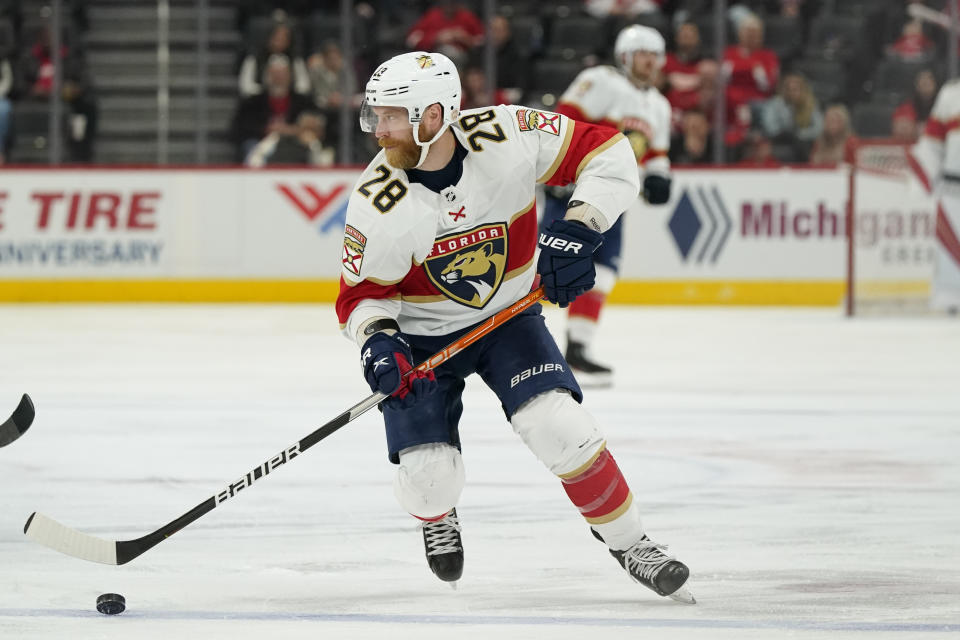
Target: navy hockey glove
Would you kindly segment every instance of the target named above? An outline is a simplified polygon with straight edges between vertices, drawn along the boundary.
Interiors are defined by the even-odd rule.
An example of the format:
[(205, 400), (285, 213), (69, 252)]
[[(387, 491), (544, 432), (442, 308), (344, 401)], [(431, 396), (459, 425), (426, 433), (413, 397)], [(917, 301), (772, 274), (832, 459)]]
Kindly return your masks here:
[(650, 204), (664, 204), (669, 200), (671, 187), (671, 178), (655, 174), (651, 174), (644, 177), (643, 188), (643, 196), (645, 201)]
[(540, 255), (538, 261), (537, 270), (540, 275), (546, 298), (561, 307), (566, 307), (578, 296), (592, 288), (595, 283), (595, 269), (593, 261), (593, 254), (602, 243), (603, 238), (601, 234), (578, 222), (559, 219), (554, 221), (539, 236)]
[(361, 362), (365, 378), (373, 392), (381, 392), (390, 396), (383, 402), (394, 409), (408, 408), (414, 405), (419, 399), (436, 391), (437, 387), (434, 371), (415, 371), (409, 375), (405, 375), (412, 370), (413, 357), (409, 345), (401, 334), (390, 335), (379, 331), (366, 340), (361, 350)]

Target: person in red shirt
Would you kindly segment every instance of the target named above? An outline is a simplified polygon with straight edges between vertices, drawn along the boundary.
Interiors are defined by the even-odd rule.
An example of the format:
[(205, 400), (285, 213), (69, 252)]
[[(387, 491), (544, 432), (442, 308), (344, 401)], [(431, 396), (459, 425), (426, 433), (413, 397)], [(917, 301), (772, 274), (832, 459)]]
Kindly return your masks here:
[(911, 120), (915, 123), (917, 135), (922, 131), (932, 109), (938, 90), (937, 80), (932, 71), (927, 68), (918, 72), (914, 81), (914, 91), (912, 97), (898, 106), (892, 117), (893, 122), (899, 119)]
[(406, 41), (408, 48), (413, 50), (437, 51), (445, 54), (457, 63), (462, 63), (467, 52), (483, 43), (484, 35), (484, 27), (481, 20), (461, 3), (453, 0), (441, 0), (437, 5), (425, 12), (409, 31)]
[[(49, 26), (45, 25), (38, 32), (36, 41), (30, 49), (30, 53), (25, 62), (26, 70), (25, 75), (30, 84), (30, 95), (39, 98), (45, 98), (49, 96), (53, 87), (54, 67), (53, 56), (51, 50), (51, 35)], [(68, 49), (65, 44), (61, 44), (60, 51), (61, 61), (68, 56)]]
[(915, 19), (904, 24), (901, 34), (896, 41), (892, 43), (888, 49), (888, 55), (897, 59), (909, 62), (920, 61), (928, 59), (934, 54), (935, 48), (934, 42), (924, 34), (921, 21)]
[(764, 32), (762, 20), (751, 14), (741, 20), (738, 30), (738, 44), (730, 46), (726, 49), (722, 68), (727, 81), (727, 94), (728, 104), (734, 111), (733, 116), (740, 125), (749, 126), (753, 119), (751, 115), (751, 103), (766, 100), (773, 95), (778, 83), (780, 64), (776, 53), (770, 49), (763, 47)]
[(701, 40), (698, 26), (690, 21), (679, 25), (676, 30), (674, 50), (667, 53), (666, 61), (661, 73), (667, 78), (664, 93), (674, 110), (680, 113), (699, 107), (699, 96), (702, 79), (700, 64), (704, 57), (701, 53)]

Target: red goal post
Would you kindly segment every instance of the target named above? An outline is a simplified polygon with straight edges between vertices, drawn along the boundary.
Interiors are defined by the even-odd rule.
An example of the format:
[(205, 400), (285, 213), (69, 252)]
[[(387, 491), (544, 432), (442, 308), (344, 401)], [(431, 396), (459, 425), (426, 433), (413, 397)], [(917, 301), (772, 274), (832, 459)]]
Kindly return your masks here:
[(936, 220), (936, 202), (910, 152), (910, 145), (890, 140), (862, 140), (852, 145), (848, 187), (846, 236), (847, 240), (845, 305), (847, 316), (876, 313), (925, 313), (928, 308), (933, 269)]

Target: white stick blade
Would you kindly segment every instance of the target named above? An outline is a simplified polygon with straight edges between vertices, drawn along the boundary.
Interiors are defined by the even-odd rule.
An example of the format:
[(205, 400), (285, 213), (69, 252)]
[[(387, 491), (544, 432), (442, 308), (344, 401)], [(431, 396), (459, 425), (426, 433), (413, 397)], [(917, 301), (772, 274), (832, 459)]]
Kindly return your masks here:
[(34, 513), (26, 525), (24, 533), (29, 538), (45, 546), (65, 554), (89, 561), (113, 565), (117, 565), (116, 548), (116, 542), (102, 539), (83, 533), (65, 526), (39, 513)]

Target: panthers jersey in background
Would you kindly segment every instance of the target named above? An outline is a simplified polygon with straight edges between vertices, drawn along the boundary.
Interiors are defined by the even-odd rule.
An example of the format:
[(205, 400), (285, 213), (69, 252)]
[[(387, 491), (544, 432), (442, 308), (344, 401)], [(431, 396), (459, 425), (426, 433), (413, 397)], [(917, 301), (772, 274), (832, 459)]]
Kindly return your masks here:
[(437, 193), (418, 183), (410, 183), (405, 172), (388, 166), (382, 150), (363, 173), (348, 204), (342, 259), (341, 284), (335, 310), (346, 336), (358, 340), (357, 331), (367, 320), (383, 316), (397, 319), (403, 332), (418, 335), (446, 334), (469, 326), (510, 305), (531, 290), (536, 273), (537, 221), (535, 190), (537, 182), (558, 185), (577, 182), (574, 198), (594, 205), (611, 224), (637, 197), (639, 185), (629, 144), (620, 134), (608, 128), (573, 121), (563, 115), (516, 106), (501, 106), (465, 111), (450, 130), (466, 150), (460, 182)]
[[(559, 100), (557, 111), (574, 119), (607, 126), (623, 131), (630, 142), (638, 163), (644, 171), (667, 175), (670, 169), (668, 157), (671, 121), (671, 107), (665, 97), (654, 87), (643, 89), (636, 87), (627, 77), (610, 65), (586, 68), (575, 79)], [(639, 123), (630, 124), (634, 118)]]
[(913, 149), (913, 154), (928, 182), (938, 196), (936, 231), (937, 245), (935, 263), (935, 274), (932, 285), (931, 302), (933, 308), (960, 310), (960, 79), (945, 84), (940, 90), (926, 124), (925, 131)]

